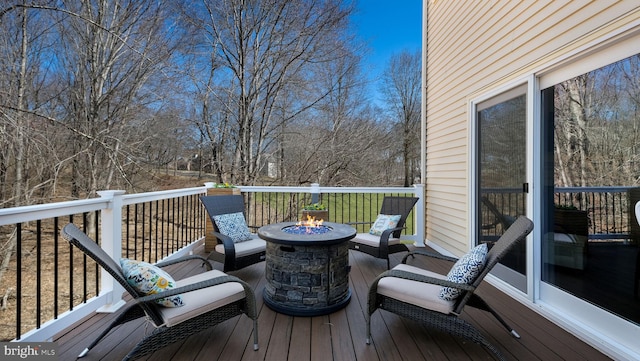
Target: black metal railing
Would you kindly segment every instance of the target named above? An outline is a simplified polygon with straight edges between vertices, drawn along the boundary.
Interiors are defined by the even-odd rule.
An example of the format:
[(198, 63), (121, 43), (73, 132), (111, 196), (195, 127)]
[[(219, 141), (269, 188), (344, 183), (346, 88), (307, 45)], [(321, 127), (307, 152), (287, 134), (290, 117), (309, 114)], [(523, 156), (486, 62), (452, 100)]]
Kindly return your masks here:
[(630, 210), (630, 206), (633, 201), (629, 194), (633, 187), (569, 187), (565, 188), (556, 188), (554, 195), (554, 201), (556, 205), (565, 206), (572, 206), (580, 210), (587, 211), (589, 219), (589, 239), (600, 240), (630, 239), (631, 222), (635, 220), (633, 213)]
[[(382, 199), (386, 196), (414, 196), (414, 193), (387, 192), (377, 193), (363, 192), (333, 193), (325, 192), (316, 194), (296, 192), (244, 192), (249, 226), (258, 227), (273, 223), (300, 220), (302, 211), (305, 205), (318, 202), (324, 205), (330, 217), (324, 221), (340, 223), (350, 223), (359, 222), (363, 224), (355, 225), (358, 232), (367, 232), (377, 216), (382, 204)], [(407, 222), (403, 234), (415, 234), (413, 210), (407, 218)]]
[[(104, 227), (102, 213), (108, 207), (106, 201), (96, 199), (74, 202), (64, 202), (51, 211), (51, 205), (33, 206), (16, 208), (17, 215), (11, 215), (11, 209), (2, 210), (9, 221), (0, 224), (0, 242), (3, 246), (0, 260), (2, 265), (0, 295), (0, 341), (20, 340), (31, 331), (40, 329), (46, 322), (59, 319), (61, 315), (74, 310), (80, 305), (99, 295), (101, 291), (101, 273), (97, 264), (61, 238), (60, 231), (65, 224), (74, 223), (99, 244), (103, 242), (100, 230)], [(204, 192), (203, 188), (190, 194), (173, 196), (169, 193), (152, 197), (157, 199), (140, 201), (132, 200), (133, 204), (126, 204), (122, 210), (121, 256), (154, 263), (175, 253), (186, 246), (204, 237), (205, 213), (197, 197)], [(25, 221), (10, 223), (11, 219), (20, 218), (19, 214), (24, 214)], [(75, 212), (79, 208), (87, 210)]]
[(152, 263), (156, 263), (189, 244), (201, 238), (204, 234), (205, 212), (199, 201), (200, 194), (189, 195), (126, 205), (123, 210), (123, 244), (122, 257), (135, 259)]
[[(556, 187), (554, 193), (554, 205), (567, 208), (573, 207), (578, 210), (586, 211), (589, 219), (588, 228), (589, 240), (628, 240), (632, 238), (631, 232), (636, 218), (631, 209), (638, 199), (632, 195), (638, 187)], [(483, 189), (482, 196), (495, 206), (497, 213), (512, 217), (525, 213), (526, 194), (516, 189)], [(492, 224), (496, 227), (487, 227), (483, 234), (489, 236), (499, 235), (505, 227), (496, 219), (496, 215), (487, 210), (481, 212), (482, 224)]]
[(86, 231), (97, 228), (99, 213), (94, 211), (17, 223), (0, 226), (0, 234), (3, 242), (2, 299), (0, 318), (0, 340), (5, 341), (15, 338), (19, 340), (21, 335), (30, 330), (40, 328), (45, 321), (58, 318), (65, 311), (72, 311), (74, 307), (99, 293), (99, 274), (97, 266), (81, 254), (73, 250), (60, 236), (61, 224), (74, 223)]

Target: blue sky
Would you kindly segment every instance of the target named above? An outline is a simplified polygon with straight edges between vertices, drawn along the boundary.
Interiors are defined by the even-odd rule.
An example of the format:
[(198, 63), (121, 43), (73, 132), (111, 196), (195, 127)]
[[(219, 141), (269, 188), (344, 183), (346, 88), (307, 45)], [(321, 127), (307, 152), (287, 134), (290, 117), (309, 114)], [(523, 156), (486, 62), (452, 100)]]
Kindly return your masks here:
[[(399, 0), (395, 1), (385, 0), (357, 0), (357, 12), (353, 18), (354, 28), (362, 40), (367, 41), (370, 48), (369, 57), (364, 59), (364, 72), (368, 74), (372, 81), (379, 77), (386, 66), (391, 56), (404, 50), (417, 51), (421, 50), (422, 0)], [(372, 84), (373, 89), (377, 88), (376, 84)]]

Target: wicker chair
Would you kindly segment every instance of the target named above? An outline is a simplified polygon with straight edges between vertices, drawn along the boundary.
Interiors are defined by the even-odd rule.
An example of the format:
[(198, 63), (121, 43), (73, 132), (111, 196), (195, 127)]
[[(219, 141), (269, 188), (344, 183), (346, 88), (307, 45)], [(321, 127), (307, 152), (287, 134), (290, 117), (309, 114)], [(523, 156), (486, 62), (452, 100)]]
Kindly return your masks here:
[[(484, 265), (475, 279), (469, 283), (459, 283), (448, 281), (446, 276), (405, 264), (409, 256), (423, 255), (454, 262), (458, 259), (420, 250), (411, 252), (403, 258), (402, 263), (392, 269), (381, 274), (371, 285), (368, 298), (368, 311), (366, 320), (366, 341), (368, 345), (371, 341), (371, 316), (378, 308), (386, 310), (446, 332), (458, 337), (462, 337), (482, 345), (496, 355), (500, 359), (504, 359), (501, 354), (473, 325), (458, 316), (463, 312), (465, 306), (475, 307), (489, 312), (516, 338), (520, 337), (484, 300), (474, 292), (484, 278), (501, 259), (509, 249), (519, 242), (524, 240), (533, 228), (533, 224), (528, 218), (521, 216), (513, 224), (490, 249), (486, 256)], [(439, 297), (444, 286), (461, 290), (460, 296), (450, 301), (445, 301)]]
[[(386, 230), (379, 236), (368, 233), (358, 233), (354, 238), (349, 241), (349, 248), (353, 250), (364, 252), (377, 258), (386, 259), (387, 263), (387, 269), (390, 268), (389, 254), (400, 252), (409, 251), (408, 247), (400, 241), (400, 236), (405, 224), (408, 215), (418, 200), (418, 198), (412, 197), (406, 197), (386, 196), (383, 200), (380, 212), (383, 215), (400, 215), (400, 219), (395, 227)], [(353, 225), (364, 224), (370, 224), (374, 222), (354, 222), (349, 224)]]
[(509, 228), (515, 221), (516, 217), (504, 214), (497, 208), (495, 204), (491, 202), (488, 198), (483, 196), (481, 199), (482, 205), (486, 207), (493, 215), (495, 218), (493, 222), (489, 224), (483, 224), (481, 227), (484, 229), (492, 229), (497, 227), (497, 225), (501, 225), (503, 231)]
[(223, 271), (228, 272), (237, 270), (265, 260), (266, 256), (266, 242), (258, 237), (256, 234), (252, 234), (251, 239), (243, 242), (235, 243), (233, 239), (228, 235), (221, 233), (215, 220), (216, 216), (241, 212), (245, 213), (244, 199), (242, 195), (220, 195), (216, 196), (203, 196), (199, 198), (205, 207), (213, 225), (213, 234), (216, 238), (218, 243), (208, 256), (208, 259), (218, 262), (223, 263)]
[[(210, 328), (224, 321), (244, 313), (253, 320), (254, 350), (258, 349), (257, 315), (254, 292), (249, 285), (237, 278), (216, 270), (211, 270), (211, 265), (203, 257), (191, 256), (156, 264), (156, 268), (191, 260), (199, 260), (208, 266), (209, 271), (176, 281), (176, 288), (155, 294), (144, 295), (129, 284), (119, 264), (115, 261), (90, 238), (73, 224), (67, 224), (62, 231), (62, 236), (90, 257), (108, 272), (133, 298), (112, 322), (78, 357), (83, 357), (104, 337), (116, 326), (144, 316), (154, 325), (153, 329), (125, 356), (124, 360), (136, 359), (203, 330)], [(155, 301), (166, 297), (180, 295), (184, 301), (184, 306), (173, 308), (160, 306)]]

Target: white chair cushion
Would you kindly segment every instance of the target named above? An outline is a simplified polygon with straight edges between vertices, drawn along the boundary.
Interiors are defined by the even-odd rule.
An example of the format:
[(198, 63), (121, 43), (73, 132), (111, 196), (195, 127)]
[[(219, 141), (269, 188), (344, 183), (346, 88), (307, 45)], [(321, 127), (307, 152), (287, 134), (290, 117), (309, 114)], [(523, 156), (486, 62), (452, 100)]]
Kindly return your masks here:
[[(253, 233), (250, 240), (234, 244), (236, 253), (236, 257), (248, 255), (260, 252), (266, 250), (266, 242)], [(224, 244), (219, 244), (215, 246), (215, 251), (219, 253), (224, 254)]]
[[(393, 277), (383, 277), (378, 284), (378, 293), (382, 295), (424, 308), (447, 314), (452, 313), (455, 301), (442, 300), (439, 296), (442, 286), (425, 283)], [(446, 279), (446, 276), (420, 268), (404, 264), (400, 264), (393, 268), (395, 270), (400, 270), (440, 279)]]
[[(363, 244), (375, 247), (379, 247), (381, 237), (377, 235), (373, 235), (368, 233), (359, 233), (350, 241)], [(400, 238), (394, 238), (390, 237), (388, 241), (388, 245), (392, 245), (400, 243)]]
[[(166, 326), (171, 327), (184, 321), (230, 303), (243, 299), (245, 295), (243, 287), (238, 282), (229, 282), (218, 285), (201, 289), (194, 291), (181, 294), (185, 302), (184, 306), (177, 308), (159, 308)], [(225, 273), (216, 270), (209, 271), (176, 281), (177, 287), (181, 287), (187, 285), (226, 275)]]
[(570, 234), (560, 233), (554, 233), (554, 241), (558, 242), (571, 243), (577, 243), (574, 235)]

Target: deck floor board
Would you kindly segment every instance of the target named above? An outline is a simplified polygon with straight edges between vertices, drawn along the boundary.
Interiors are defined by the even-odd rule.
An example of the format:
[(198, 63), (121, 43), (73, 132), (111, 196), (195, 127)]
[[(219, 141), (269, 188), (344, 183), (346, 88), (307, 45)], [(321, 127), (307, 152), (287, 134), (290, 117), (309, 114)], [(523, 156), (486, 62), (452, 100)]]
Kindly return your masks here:
[[(435, 330), (385, 311), (376, 311), (372, 318), (372, 344), (365, 344), (365, 318), (368, 288), (375, 277), (386, 269), (386, 262), (359, 252), (350, 251), (350, 276), (351, 300), (345, 308), (326, 316), (294, 317), (276, 313), (264, 304), (261, 294), (265, 284), (264, 263), (251, 266), (232, 274), (248, 282), (255, 291), (259, 316), (258, 320), (259, 350), (253, 351), (252, 322), (244, 316), (238, 316), (142, 358), (148, 360), (296, 360), (374, 360), (493, 360), (493, 355), (480, 346)], [(513, 338), (490, 314), (474, 309), (467, 309), (462, 317), (478, 327), (497, 348), (510, 360), (569, 360), (579, 359), (599, 361), (611, 359), (485, 282), (478, 291), (522, 336), (520, 340)], [(153, 327), (140, 318), (120, 326), (101, 341), (83, 360), (119, 360)], [(113, 314), (96, 314), (85, 319), (61, 333), (54, 339), (59, 345), (58, 351), (59, 361), (75, 360), (77, 356), (113, 318)], [(451, 265), (447, 262), (417, 258), (408, 260), (411, 264), (445, 274)], [(185, 276), (202, 271), (196, 261), (186, 266), (176, 267), (169, 273)], [(400, 261), (403, 254), (392, 255), (392, 266)], [(216, 269), (221, 269), (221, 265), (215, 264)]]

